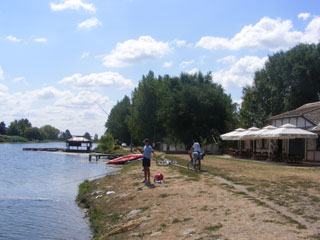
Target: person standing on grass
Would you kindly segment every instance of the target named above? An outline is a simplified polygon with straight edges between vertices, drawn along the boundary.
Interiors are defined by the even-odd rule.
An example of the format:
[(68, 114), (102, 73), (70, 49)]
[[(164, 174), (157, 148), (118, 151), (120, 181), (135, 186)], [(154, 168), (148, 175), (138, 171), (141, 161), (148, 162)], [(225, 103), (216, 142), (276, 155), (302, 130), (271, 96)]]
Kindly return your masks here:
[(141, 150), (139, 151), (143, 152), (143, 160), (142, 162), (144, 174), (144, 179), (143, 183), (149, 184), (150, 182), (150, 175), (151, 157), (151, 152), (153, 155), (155, 161), (156, 159), (156, 155), (153, 149), (149, 143), (149, 139), (147, 137), (143, 142), (145, 146), (144, 147), (143, 151)]

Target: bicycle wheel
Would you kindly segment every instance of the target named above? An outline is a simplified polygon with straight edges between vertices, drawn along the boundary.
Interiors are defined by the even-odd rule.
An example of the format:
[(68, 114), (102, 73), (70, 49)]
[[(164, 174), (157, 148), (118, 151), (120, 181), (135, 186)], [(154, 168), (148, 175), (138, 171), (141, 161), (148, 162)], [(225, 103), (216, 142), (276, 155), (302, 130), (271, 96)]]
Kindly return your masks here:
[(188, 170), (190, 170), (194, 169), (194, 167), (192, 161), (189, 161), (187, 165)]
[(199, 160), (197, 160), (193, 167), (195, 168), (193, 169), (197, 172), (200, 172), (200, 167)]

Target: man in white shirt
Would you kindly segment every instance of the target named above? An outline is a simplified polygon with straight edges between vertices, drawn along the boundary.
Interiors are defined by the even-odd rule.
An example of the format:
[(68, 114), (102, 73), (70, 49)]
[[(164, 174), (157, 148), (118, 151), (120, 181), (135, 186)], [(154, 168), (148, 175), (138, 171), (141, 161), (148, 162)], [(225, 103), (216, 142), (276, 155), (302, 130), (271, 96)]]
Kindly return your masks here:
[(193, 158), (192, 160), (192, 154), (193, 152), (197, 152), (198, 154), (198, 156), (200, 159), (201, 149), (199, 142), (198, 142), (195, 140), (193, 140), (193, 144), (189, 152), (190, 158), (192, 162)]

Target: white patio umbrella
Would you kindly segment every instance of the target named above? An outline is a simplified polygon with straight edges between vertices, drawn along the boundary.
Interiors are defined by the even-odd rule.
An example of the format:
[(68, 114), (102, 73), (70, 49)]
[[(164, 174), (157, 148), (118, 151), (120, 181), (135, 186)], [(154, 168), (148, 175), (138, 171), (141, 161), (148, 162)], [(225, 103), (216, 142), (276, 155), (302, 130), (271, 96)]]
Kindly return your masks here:
[(232, 138), (234, 140), (242, 140), (246, 139), (246, 136), (249, 136), (247, 135), (255, 131), (259, 130), (259, 128), (253, 127), (252, 127), (250, 128), (245, 131), (238, 132), (233, 135)]
[[(247, 135), (251, 133), (259, 130), (259, 128), (253, 127), (250, 128), (245, 131), (242, 131), (237, 133), (232, 136), (233, 140), (245, 140)], [(254, 143), (253, 145), (253, 154), (254, 152)]]
[(262, 139), (261, 135), (262, 133), (266, 133), (270, 131), (272, 131), (278, 128), (271, 125), (267, 125), (269, 126), (266, 126), (261, 129), (254, 131), (252, 131), (245, 136), (244, 138), (247, 139)]
[(219, 136), (223, 139), (221, 140), (237, 140), (235, 139), (231, 138), (237, 134), (237, 133), (245, 131), (245, 129), (241, 128), (239, 128), (231, 132), (229, 132), (221, 135)]
[(291, 124), (284, 124), (278, 128), (271, 131), (267, 131), (260, 134), (261, 139), (262, 138), (269, 139), (286, 139), (305, 138), (317, 138), (317, 134), (313, 133), (309, 131), (298, 128), (295, 125)]
[(287, 148), (286, 146), (287, 152), (287, 157), (289, 153), (289, 139), (304, 138), (302, 139), (311, 138), (317, 138), (317, 134), (311, 132), (306, 130), (301, 129), (296, 126), (292, 124), (284, 124), (278, 128), (271, 131), (268, 131), (260, 134), (260, 137), (266, 139), (282, 139), (287, 140)]

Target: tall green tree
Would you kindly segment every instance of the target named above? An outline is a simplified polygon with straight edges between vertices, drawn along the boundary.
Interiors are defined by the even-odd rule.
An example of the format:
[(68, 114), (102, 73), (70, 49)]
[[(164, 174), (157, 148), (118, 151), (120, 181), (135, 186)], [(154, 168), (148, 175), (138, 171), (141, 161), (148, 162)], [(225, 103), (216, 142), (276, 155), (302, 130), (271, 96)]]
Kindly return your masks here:
[(211, 135), (214, 133), (223, 133), (234, 123), (233, 117), (236, 107), (232, 102), (231, 97), (225, 94), (223, 88), (219, 85), (212, 82), (211, 74), (209, 73), (204, 76), (200, 73), (192, 75), (188, 74), (181, 74), (179, 78), (170, 79), (167, 83), (167, 88), (171, 89), (171, 91), (164, 91), (165, 97), (159, 114), (166, 130), (167, 136), (172, 135), (172, 137), (186, 144), (190, 143), (194, 138), (211, 139)]
[(97, 149), (99, 152), (108, 153), (112, 152), (112, 151), (114, 148), (114, 140), (113, 136), (109, 133), (104, 134), (106, 135), (101, 136), (100, 141), (99, 139), (99, 144), (97, 148)]
[(19, 120), (15, 120), (12, 122), (10, 124), (7, 130), (7, 135), (15, 136), (19, 136), (24, 137), (24, 133), (25, 129), (32, 127), (32, 125), (29, 121), (28, 119), (21, 119)]
[(25, 137), (29, 140), (37, 140), (41, 141), (45, 139), (47, 139), (47, 135), (46, 134), (43, 130), (36, 127), (29, 127), (31, 128), (26, 128), (24, 134)]
[(91, 136), (87, 131), (84, 135), (84, 137), (90, 140), (92, 140), (92, 137)]
[[(190, 144), (193, 138), (210, 139), (212, 134), (217, 135), (233, 128), (237, 124), (236, 111), (236, 105), (232, 103), (231, 97), (226, 94), (221, 86), (212, 82), (212, 78), (210, 73), (204, 75), (200, 73), (192, 75), (188, 74), (182, 74), (177, 77), (171, 77), (168, 75), (155, 77), (152, 71), (145, 76), (144, 75), (133, 93), (134, 114), (133, 129), (134, 142), (140, 144), (143, 138), (149, 137), (154, 143), (160, 141), (164, 138), (168, 139), (172, 142), (177, 142)], [(121, 104), (119, 102), (111, 111), (110, 115), (106, 124), (107, 132), (111, 133), (115, 136), (121, 132), (121, 128), (125, 125), (124, 116), (130, 116), (130, 112), (120, 115)], [(131, 131), (130, 120), (127, 121), (129, 127), (128, 132)]]
[(295, 47), (285, 52), (281, 51), (269, 57), (269, 59), (266, 63), (264, 68), (255, 73), (254, 82), (252, 86), (246, 86), (243, 90), (243, 101), (240, 113), (240, 117), (242, 122), (245, 127), (249, 127), (253, 125), (260, 127), (267, 124), (269, 117), (297, 108), (304, 104), (317, 101), (319, 100), (318, 95), (320, 91), (320, 44), (300, 44)]
[(131, 117), (131, 105), (130, 100), (128, 96), (125, 96), (121, 101), (117, 102), (117, 103), (112, 109), (108, 117), (108, 119), (105, 125), (107, 133), (110, 133), (114, 138), (123, 142), (129, 143), (131, 134), (130, 133), (129, 124)]
[(157, 79), (151, 70), (146, 76), (143, 76), (137, 88), (134, 92), (134, 134), (136, 142), (141, 143), (142, 140), (147, 137), (151, 139), (153, 143), (160, 139), (162, 134), (161, 123), (158, 117), (157, 113), (160, 108), (160, 101), (159, 90), (161, 78)]
[(59, 138), (58, 137), (60, 132), (60, 130), (50, 125), (45, 125), (40, 128), (46, 135), (47, 139), (51, 140), (55, 140)]
[(0, 121), (0, 134), (4, 135), (5, 133), (6, 135), (6, 128), (7, 130), (6, 125), (3, 120), (1, 123)]

